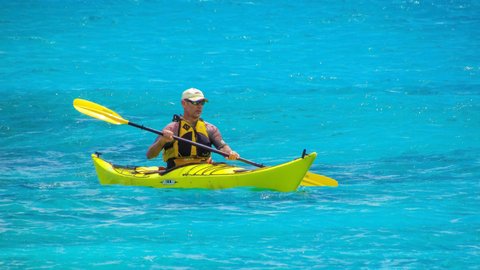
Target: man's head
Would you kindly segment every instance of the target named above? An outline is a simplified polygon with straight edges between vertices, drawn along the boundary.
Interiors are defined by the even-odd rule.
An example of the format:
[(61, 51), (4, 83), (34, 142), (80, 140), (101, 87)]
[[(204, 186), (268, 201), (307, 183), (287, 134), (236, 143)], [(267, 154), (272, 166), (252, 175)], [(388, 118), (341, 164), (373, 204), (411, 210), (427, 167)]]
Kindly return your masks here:
[(204, 103), (208, 101), (204, 96), (202, 92), (199, 90), (195, 88), (189, 88), (182, 93), (182, 105), (184, 109), (184, 117), (187, 118), (196, 119), (200, 118), (203, 108)]

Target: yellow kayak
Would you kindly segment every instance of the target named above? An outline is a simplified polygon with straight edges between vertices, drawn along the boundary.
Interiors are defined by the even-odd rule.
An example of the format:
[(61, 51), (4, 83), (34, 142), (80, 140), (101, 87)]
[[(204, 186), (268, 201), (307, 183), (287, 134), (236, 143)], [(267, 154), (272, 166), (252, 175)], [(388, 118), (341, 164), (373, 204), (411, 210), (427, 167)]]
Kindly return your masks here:
[(315, 153), (307, 154), (302, 157), (276, 166), (266, 167), (250, 170), (240, 167), (232, 166), (224, 163), (204, 164), (194, 164), (182, 166), (166, 172), (163, 168), (155, 167), (117, 166), (100, 158), (98, 154), (92, 154), (92, 157), (100, 183), (104, 185), (116, 184), (134, 186), (144, 186), (158, 188), (221, 189), (240, 187), (249, 187), (261, 189), (266, 189), (287, 192), (295, 191), (298, 187), (318, 154)]

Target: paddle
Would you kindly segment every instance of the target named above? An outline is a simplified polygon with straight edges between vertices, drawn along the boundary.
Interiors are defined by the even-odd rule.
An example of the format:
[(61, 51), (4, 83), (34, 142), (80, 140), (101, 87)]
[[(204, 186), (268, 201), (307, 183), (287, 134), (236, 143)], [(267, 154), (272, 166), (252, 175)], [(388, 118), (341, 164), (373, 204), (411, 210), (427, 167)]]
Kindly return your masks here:
[(324, 186), (337, 187), (339, 183), (335, 180), (329, 177), (309, 172), (307, 172), (301, 183), (302, 186)]
[[(159, 136), (164, 134), (160, 131), (153, 129), (128, 121), (115, 112), (107, 108), (93, 102), (81, 99), (75, 99), (73, 103), (74, 108), (80, 112), (94, 118), (108, 122), (112, 124), (119, 125), (125, 124), (158, 134)], [(305, 186), (330, 186), (334, 187), (338, 186), (337, 181), (328, 177), (309, 172), (308, 171), (301, 184)], [(180, 141), (191, 144), (197, 147), (203, 148), (226, 157), (230, 156), (228, 154), (216, 149), (174, 135), (173, 138)], [(238, 158), (238, 160), (257, 167), (265, 167), (265, 165), (253, 162), (243, 158)]]

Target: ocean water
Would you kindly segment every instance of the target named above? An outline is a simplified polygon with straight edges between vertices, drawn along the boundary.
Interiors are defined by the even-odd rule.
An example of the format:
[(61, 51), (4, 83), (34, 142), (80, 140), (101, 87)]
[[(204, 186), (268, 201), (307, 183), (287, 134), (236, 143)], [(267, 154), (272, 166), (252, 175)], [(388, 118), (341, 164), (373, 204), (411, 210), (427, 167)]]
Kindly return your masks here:
[[(480, 269), (480, 3), (476, 1), (69, 1), (42, 0), (38, 1), (2, 1), (0, 7), (0, 175), (0, 269), (6, 269), (333, 269)], [(340, 187), (301, 187), (297, 192), (285, 193), (244, 189), (216, 190), (165, 190), (140, 187), (100, 186), (89, 155), (99, 150), (106, 159), (122, 164), (160, 164), (161, 160), (146, 161), (145, 152), (156, 136), (128, 126), (114, 126), (83, 115), (72, 109), (73, 98), (84, 98), (106, 106), (131, 121), (160, 130), (180, 109), (179, 96), (188, 87), (201, 88), (210, 100), (202, 117), (218, 126), (227, 142), (245, 158), (271, 166), (300, 156), (303, 149), (319, 154), (310, 171), (337, 179)]]

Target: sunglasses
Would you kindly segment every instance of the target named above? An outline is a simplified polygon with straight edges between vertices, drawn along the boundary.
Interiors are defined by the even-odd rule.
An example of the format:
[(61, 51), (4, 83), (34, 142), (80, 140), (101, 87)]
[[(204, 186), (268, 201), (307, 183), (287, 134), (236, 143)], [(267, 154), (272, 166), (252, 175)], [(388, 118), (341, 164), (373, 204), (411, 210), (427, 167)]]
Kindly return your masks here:
[(203, 105), (207, 102), (204, 100), (194, 101), (188, 100), (190, 99), (186, 99), (184, 100), (192, 104), (193, 105)]

